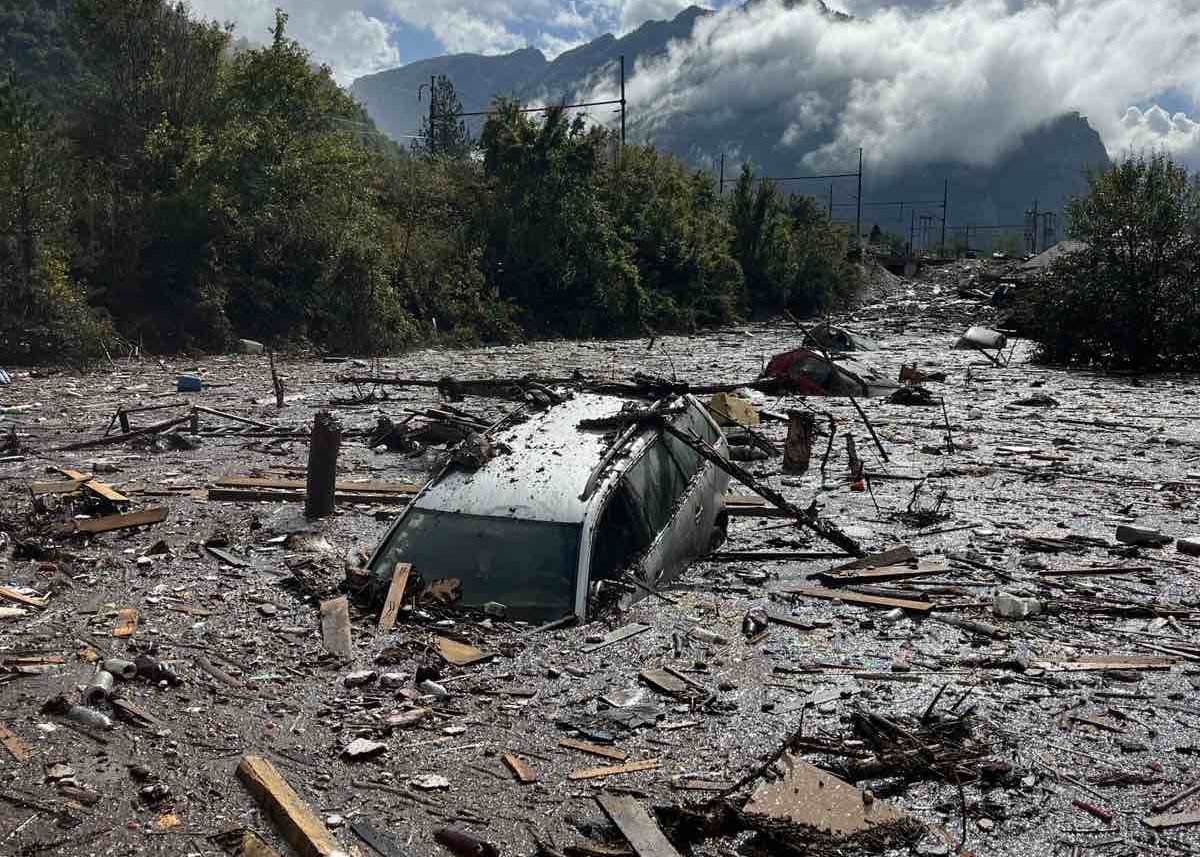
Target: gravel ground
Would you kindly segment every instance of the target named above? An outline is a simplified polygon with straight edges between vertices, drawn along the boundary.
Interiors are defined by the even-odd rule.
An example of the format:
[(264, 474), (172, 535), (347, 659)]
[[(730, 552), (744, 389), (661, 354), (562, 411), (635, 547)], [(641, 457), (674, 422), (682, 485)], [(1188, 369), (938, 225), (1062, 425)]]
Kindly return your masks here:
[[(355, 392), (335, 379), (348, 366), (283, 360), (289, 404), (277, 410), (263, 357), (216, 357), (164, 367), (148, 359), (89, 376), (22, 371), (0, 393), (0, 432), (15, 426), (25, 452), (0, 464), (0, 584), (45, 594), (47, 606), (0, 623), (0, 723), (17, 736), (18, 753), (0, 751), (0, 854), (220, 854), (210, 835), (232, 828), (252, 827), (283, 854), (293, 853), (234, 774), (244, 754), (265, 756), (329, 825), (347, 853), (374, 854), (349, 828), (364, 820), (393, 837), (397, 854), (437, 854), (436, 828), (458, 827), (512, 855), (537, 853), (533, 833), (560, 849), (588, 838), (623, 846), (594, 801), (605, 790), (633, 793), (692, 855), (765, 854), (736, 831), (685, 844), (671, 808), (702, 807), (734, 783), (768, 759), (803, 725), (802, 758), (832, 766), (852, 735), (854, 712), (919, 718), (944, 686), (936, 711), (973, 707), (968, 729), (987, 753), (987, 777), (966, 763), (960, 785), (941, 777), (908, 783), (882, 776), (859, 782), (928, 826), (917, 853), (953, 853), (960, 844), (974, 854), (1187, 853), (1200, 848), (1192, 826), (1153, 831), (1142, 819), (1193, 783), (1200, 706), (1193, 702), (1198, 561), (1173, 547), (1135, 548), (1116, 542), (1117, 525), (1134, 524), (1182, 538), (1200, 532), (1192, 500), (1200, 484), (1199, 384), (1190, 376), (1122, 377), (1038, 367), (1019, 341), (1004, 368), (951, 346), (969, 323), (993, 321), (993, 310), (955, 292), (978, 278), (979, 263), (932, 271), (921, 282), (891, 282), (878, 301), (837, 320), (882, 342), (882, 350), (855, 356), (891, 381), (905, 362), (949, 377), (928, 387), (947, 409), (860, 401), (889, 458), (883, 461), (850, 400), (755, 396), (757, 405), (774, 412), (806, 407), (834, 416), (839, 435), (854, 434), (872, 480), (870, 493), (850, 490), (844, 441), (837, 437), (825, 475), (782, 476), (778, 457), (746, 466), (802, 507), (812, 501), (869, 551), (907, 545), (939, 575), (883, 585), (892, 594), (934, 604), (927, 618), (785, 594), (839, 561), (699, 561), (659, 598), (575, 628), (543, 632), (434, 609), (403, 611), (393, 633), (379, 633), (375, 612), (351, 607), (354, 661), (341, 664), (323, 651), (317, 603), (342, 585), (346, 557), (375, 546), (395, 507), (352, 504), (299, 536), (299, 503), (213, 502), (204, 489), (224, 475), (303, 473), (305, 440), (204, 434), (197, 449), (178, 451), (128, 444), (69, 453), (54, 448), (103, 433), (117, 408), (174, 403), (174, 375), (194, 368), (218, 386), (188, 397), (191, 402), (278, 426), (305, 427), (316, 410)], [(414, 378), (589, 374), (624, 381), (639, 371), (701, 383), (750, 380), (771, 355), (799, 344), (796, 327), (780, 322), (738, 326), (697, 336), (407, 353), (376, 367)], [(11, 544), (31, 538), (30, 482), (63, 480), (59, 467), (91, 472), (131, 498), (134, 510), (164, 505), (170, 516), (158, 525), (59, 542), (47, 559), (33, 559)], [(152, 649), (183, 679), (175, 688), (137, 679), (121, 690), (158, 722), (82, 731), (41, 707), (59, 693), (76, 700), (98, 657), (130, 655)], [(372, 451), (354, 436), (342, 444), (342, 478), (421, 482), (440, 455)], [(827, 551), (833, 549), (778, 517), (734, 518), (723, 551)], [(436, 390), (390, 388), (387, 401), (333, 407), (352, 432), (439, 402)], [(657, 760), (648, 770), (594, 779), (567, 779), (575, 770), (613, 762), (558, 745), (562, 738), (609, 732), (630, 761)], [(355, 670), (412, 673), (435, 666), (448, 699), (422, 698), (410, 677), (397, 687), (345, 685)], [(639, 671), (666, 665), (702, 687), (691, 700), (666, 698), (640, 684)], [(432, 648), (438, 634), (456, 635), (497, 656), (468, 668), (442, 664)], [(1043, 612), (1023, 621), (992, 616), (993, 597), (999, 590), (1037, 598)], [(793, 619), (752, 640), (742, 634), (743, 617), (758, 607)], [(634, 622), (650, 626), (644, 633), (586, 654), (587, 640)], [(341, 750), (358, 737), (387, 745), (373, 760), (348, 762)], [(1126, 565), (1140, 570), (1122, 575), (1050, 577), (1044, 571)], [(990, 623), (1004, 632), (994, 639), (939, 621), (946, 616)], [(492, 420), (511, 405), (470, 397), (457, 406)], [(129, 639), (112, 636), (119, 608), (138, 609), (137, 630)], [(432, 712), (413, 727), (388, 729), (386, 716), (420, 707)], [(216, 534), (243, 565), (224, 564), (201, 545)], [(1078, 669), (1081, 660), (1139, 658), (1129, 669)], [(538, 776), (521, 785), (502, 758), (517, 754)], [(68, 500), (50, 495), (42, 519), (66, 518)], [(706, 645), (685, 636), (698, 625), (728, 641)], [(781, 447), (786, 426), (771, 421), (761, 432)], [(444, 777), (449, 787), (421, 790), (426, 774)], [(140, 790), (157, 782), (169, 792), (157, 802)], [(632, 710), (605, 704), (627, 690)], [(1190, 812), (1199, 802), (1189, 797), (1167, 811)], [(207, 658), (233, 685), (196, 665)], [(202, 430), (230, 424), (205, 415)], [(143, 557), (160, 540), (170, 553)], [(135, 414), (134, 428), (158, 417)]]

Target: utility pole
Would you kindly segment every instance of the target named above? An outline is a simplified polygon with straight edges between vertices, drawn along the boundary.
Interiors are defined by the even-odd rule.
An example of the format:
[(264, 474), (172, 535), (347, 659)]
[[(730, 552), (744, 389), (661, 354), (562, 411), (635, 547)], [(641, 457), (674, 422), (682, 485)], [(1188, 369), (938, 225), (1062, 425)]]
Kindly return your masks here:
[(719, 187), (719, 194), (723, 196), (724, 184), (725, 180), (724, 176), (725, 168), (725, 153), (722, 151), (720, 160)]
[(435, 102), (434, 97), (435, 75), (431, 75), (430, 82), (430, 96), (429, 119), (429, 133), (430, 137), (429, 144), (430, 154), (434, 151), (436, 137), (435, 130)]
[(911, 211), (910, 224), (909, 247), (909, 257), (911, 258), (915, 257), (915, 227), (916, 219), (915, 206)]
[(622, 54), (620, 57), (620, 100), (621, 122), (621, 133), (620, 140), (623, 148), (626, 141), (626, 102), (625, 79), (625, 58)]
[(861, 239), (862, 231), (861, 227), (862, 215), (862, 183), (863, 161), (863, 147), (859, 148), (859, 164), (857, 178), (857, 205), (856, 226), (855, 247), (859, 246)]
[(1039, 200), (1035, 198), (1033, 206), (1033, 222), (1034, 226), (1033, 231), (1033, 238), (1032, 253), (1037, 256), (1038, 250), (1038, 233), (1039, 211)]
[(832, 181), (829, 190), (829, 194), (828, 213), (830, 220), (832, 220), (834, 187)]
[(946, 230), (948, 219), (948, 177), (944, 181), (943, 212), (942, 223), (940, 256), (944, 258), (945, 253)]

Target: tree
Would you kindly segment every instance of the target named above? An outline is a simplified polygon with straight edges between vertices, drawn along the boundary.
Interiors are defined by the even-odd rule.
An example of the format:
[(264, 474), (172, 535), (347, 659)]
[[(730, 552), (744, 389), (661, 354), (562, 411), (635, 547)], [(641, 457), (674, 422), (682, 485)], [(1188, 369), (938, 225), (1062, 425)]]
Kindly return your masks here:
[(474, 144), (465, 124), (460, 117), (463, 111), (461, 102), (450, 79), (444, 75), (438, 75), (432, 78), (429, 88), (430, 115), (422, 120), (420, 138), (414, 141), (413, 148), (424, 153), (457, 159), (465, 157), (473, 150)]
[(1080, 249), (1061, 258), (1039, 286), (1031, 291), (1023, 314), (1045, 360), (1137, 369), (1200, 367), (1200, 180), (1165, 153), (1131, 155), (1105, 172), (1088, 174), (1089, 193), (1068, 203), (1066, 215), (1071, 235), (1083, 243)]

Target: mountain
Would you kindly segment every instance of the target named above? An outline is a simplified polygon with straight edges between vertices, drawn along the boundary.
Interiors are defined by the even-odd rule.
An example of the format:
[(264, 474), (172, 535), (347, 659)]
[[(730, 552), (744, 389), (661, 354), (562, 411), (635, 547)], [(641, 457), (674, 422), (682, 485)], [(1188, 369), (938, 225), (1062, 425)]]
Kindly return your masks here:
[[(627, 74), (632, 76), (639, 58), (664, 54), (672, 42), (689, 39), (697, 20), (713, 13), (693, 5), (668, 21), (651, 21), (620, 38), (607, 34), (548, 61), (537, 49), (527, 49), (500, 56), (462, 54), (432, 58), (356, 80), (350, 89), (384, 131), (398, 137), (417, 133), (428, 102), (417, 102), (418, 88), (433, 75), (444, 74), (453, 82), (466, 112), (484, 110), (497, 94), (547, 102), (589, 91), (597, 80), (607, 77), (615, 83), (618, 58), (624, 54)], [(1069, 113), (1027, 132), (1016, 145), (986, 169), (961, 163), (931, 163), (906, 171), (899, 178), (877, 178), (868, 170), (863, 178), (865, 202), (941, 201), (945, 180), (950, 182), (950, 225), (1021, 228), (1025, 211), (1037, 200), (1040, 210), (1061, 211), (1067, 196), (1086, 190), (1085, 167), (1105, 167), (1109, 161), (1102, 139), (1082, 115)], [(684, 114), (645, 116), (632, 109), (627, 123), (631, 140), (648, 140), (699, 165), (715, 168), (723, 152), (737, 152), (767, 175), (796, 175), (797, 152), (813, 151), (830, 142), (829, 129), (819, 128), (786, 148), (778, 145), (787, 123), (779, 111), (741, 108), (733, 101), (727, 116)], [(912, 220), (911, 207), (868, 207), (863, 214), (864, 232), (877, 222), (886, 231), (907, 233)], [(835, 183), (834, 198), (837, 218), (853, 217), (854, 181)], [(828, 199), (829, 186), (814, 182), (784, 186)], [(816, 1), (821, 12), (840, 22), (851, 19), (815, 0), (789, 0), (789, 5)], [(940, 221), (940, 205), (926, 205), (917, 210)], [(972, 240), (999, 233), (996, 228), (973, 231)], [(834, 101), (846, 97), (844, 90), (821, 93)], [(726, 177), (736, 177), (736, 164), (728, 163)], [(477, 133), (482, 124), (477, 118), (470, 126)], [(763, 0), (747, 0), (748, 8)]]

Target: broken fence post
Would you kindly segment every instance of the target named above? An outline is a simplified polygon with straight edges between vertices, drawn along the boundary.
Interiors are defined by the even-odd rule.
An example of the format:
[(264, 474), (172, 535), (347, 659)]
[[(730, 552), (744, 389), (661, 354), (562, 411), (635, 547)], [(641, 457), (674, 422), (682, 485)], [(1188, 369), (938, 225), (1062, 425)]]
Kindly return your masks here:
[(315, 415), (311, 437), (307, 473), (305, 514), (309, 519), (327, 516), (334, 511), (337, 467), (337, 460), (340, 449), (342, 428), (338, 420), (329, 411), (320, 411)]
[(815, 418), (812, 413), (792, 410), (788, 412), (789, 421), (788, 432), (785, 443), (782, 469), (784, 473), (804, 474), (810, 466), (813, 441), (815, 436)]

